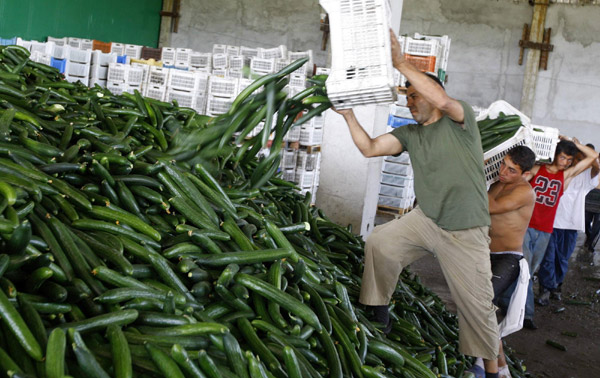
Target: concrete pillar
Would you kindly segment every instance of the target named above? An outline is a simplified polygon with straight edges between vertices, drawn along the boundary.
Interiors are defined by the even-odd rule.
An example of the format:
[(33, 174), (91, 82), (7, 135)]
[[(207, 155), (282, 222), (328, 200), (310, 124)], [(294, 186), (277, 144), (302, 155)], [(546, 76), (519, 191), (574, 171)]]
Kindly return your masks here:
[[(365, 158), (354, 144), (347, 126), (342, 116), (330, 110), (326, 113), (322, 151), (320, 180), (316, 203), (335, 222), (342, 225), (351, 224), (354, 232), (359, 233), (364, 237), (368, 236), (373, 228), (377, 205), (382, 158)], [(353, 108), (357, 118), (367, 133), (373, 137), (385, 133), (389, 109), (389, 105), (369, 105)]]
[[(537, 82), (537, 78), (539, 70), (539, 63), (541, 54), (541, 50), (531, 48), (528, 49), (521, 104), (520, 108), (523, 113), (530, 117), (532, 116), (535, 102), (535, 97)], [(533, 10), (533, 14), (529, 39), (532, 42), (542, 43), (546, 16), (549, 0), (536, 0)]]

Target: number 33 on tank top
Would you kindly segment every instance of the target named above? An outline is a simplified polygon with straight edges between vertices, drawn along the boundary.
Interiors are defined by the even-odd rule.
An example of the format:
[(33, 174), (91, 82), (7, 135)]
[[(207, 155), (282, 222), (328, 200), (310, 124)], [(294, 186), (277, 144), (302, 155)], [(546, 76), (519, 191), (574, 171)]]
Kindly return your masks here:
[(536, 194), (536, 202), (544, 205), (552, 207), (556, 205), (558, 200), (562, 185), (561, 181), (553, 179), (551, 180), (546, 177), (542, 176), (538, 176), (535, 180), (534, 187), (534, 191)]

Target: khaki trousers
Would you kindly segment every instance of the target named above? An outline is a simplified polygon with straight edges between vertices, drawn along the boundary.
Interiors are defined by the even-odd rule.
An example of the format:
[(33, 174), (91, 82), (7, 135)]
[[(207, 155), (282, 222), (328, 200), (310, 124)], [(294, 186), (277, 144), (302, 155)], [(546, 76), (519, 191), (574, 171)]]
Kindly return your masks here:
[(489, 245), (488, 227), (479, 227), (456, 231), (447, 231), (440, 228), (417, 207), (404, 216), (375, 228), (366, 241), (364, 270), (359, 301), (364, 304), (373, 306), (388, 304), (396, 287), (402, 269), (430, 252), (437, 258), (458, 310), (460, 352), (467, 355), (491, 360), (497, 358), (499, 345), (497, 320), (495, 314), (495, 307), (492, 303), (493, 294)]

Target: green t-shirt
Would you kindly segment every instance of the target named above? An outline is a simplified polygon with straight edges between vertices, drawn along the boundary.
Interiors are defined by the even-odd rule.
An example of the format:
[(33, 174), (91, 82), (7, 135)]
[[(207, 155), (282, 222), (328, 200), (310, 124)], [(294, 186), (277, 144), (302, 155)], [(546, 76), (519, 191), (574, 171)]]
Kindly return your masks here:
[(426, 126), (413, 124), (397, 128), (391, 132), (401, 143), (404, 151), (409, 151), (414, 173), (414, 186), (418, 203), (423, 212), (441, 228), (452, 231), (490, 225), (490, 220), (481, 142), (475, 117), (471, 107), (467, 104), (461, 101), (464, 111), (464, 127), (445, 116), (436, 122)]

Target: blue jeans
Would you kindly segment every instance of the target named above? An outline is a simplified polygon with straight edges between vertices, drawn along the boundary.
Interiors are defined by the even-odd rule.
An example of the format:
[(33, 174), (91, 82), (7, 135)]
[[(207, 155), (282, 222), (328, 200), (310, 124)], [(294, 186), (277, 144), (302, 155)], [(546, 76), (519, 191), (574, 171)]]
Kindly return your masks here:
[[(529, 264), (530, 274), (531, 277), (529, 282), (525, 310), (525, 319), (533, 319), (534, 311), (533, 277), (533, 275), (540, 265), (544, 257), (544, 255), (550, 239), (551, 233), (540, 231), (532, 228), (528, 228), (524, 238), (523, 247), (523, 253), (524, 257)], [(516, 287), (516, 280), (504, 293), (500, 299), (499, 303), (499, 307), (505, 310), (507, 309), (512, 295)]]
[(555, 290), (563, 281), (568, 269), (568, 261), (576, 246), (577, 234), (577, 230), (554, 229), (552, 234), (543, 260), (538, 273), (539, 282), (542, 287), (548, 290)]

